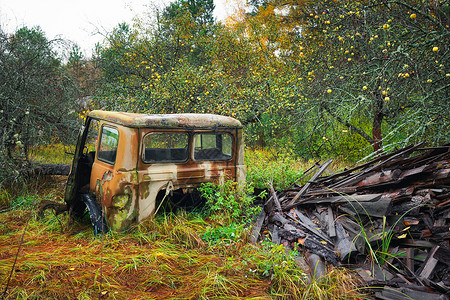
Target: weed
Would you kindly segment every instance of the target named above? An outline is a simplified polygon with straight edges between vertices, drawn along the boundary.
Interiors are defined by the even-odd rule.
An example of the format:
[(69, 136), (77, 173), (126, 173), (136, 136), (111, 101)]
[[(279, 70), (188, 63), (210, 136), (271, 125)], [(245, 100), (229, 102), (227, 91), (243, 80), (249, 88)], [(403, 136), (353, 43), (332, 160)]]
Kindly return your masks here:
[(219, 242), (229, 243), (234, 242), (241, 240), (244, 235), (244, 225), (242, 224), (239, 225), (235, 223), (232, 223), (226, 226), (207, 227), (206, 231), (201, 238), (206, 241), (209, 245), (213, 245)]
[(226, 224), (230, 224), (234, 222), (241, 223), (247, 223), (253, 219), (251, 218), (259, 212), (260, 208), (253, 206), (253, 197), (247, 195), (253, 194), (253, 187), (248, 184), (243, 188), (239, 186), (236, 182), (230, 180), (226, 180), (220, 185), (212, 183), (204, 183), (199, 189), (203, 197), (207, 200), (206, 204), (211, 213), (211, 218), (215, 220)]
[(260, 251), (261, 258), (260, 256), (256, 262), (256, 271), (263, 276), (270, 278), (272, 282), (271, 287), (271, 294), (276, 295), (282, 298), (297, 299), (301, 296), (303, 288), (305, 287), (307, 278), (305, 273), (301, 269), (297, 267), (294, 258), (297, 253), (293, 252), (286, 253), (285, 249), (283, 245), (276, 245), (266, 241)]

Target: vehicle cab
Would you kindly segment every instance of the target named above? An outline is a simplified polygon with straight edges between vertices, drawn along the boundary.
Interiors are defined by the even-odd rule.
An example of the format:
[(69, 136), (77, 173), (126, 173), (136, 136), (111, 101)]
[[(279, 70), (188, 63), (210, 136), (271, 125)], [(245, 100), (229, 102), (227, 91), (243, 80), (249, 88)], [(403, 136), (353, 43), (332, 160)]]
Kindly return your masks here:
[(239, 121), (230, 117), (208, 114), (141, 114), (95, 110), (89, 113), (80, 131), (74, 157), (65, 192), (65, 200), (74, 216), (82, 216), (87, 206), (93, 222), (98, 221), (101, 214), (109, 228), (116, 231), (125, 231), (132, 223), (138, 223), (155, 213), (157, 195), (162, 193), (167, 196), (169, 192), (177, 191), (185, 194), (207, 182), (218, 182), (224, 178), (243, 183), (245, 179), (242, 126)]

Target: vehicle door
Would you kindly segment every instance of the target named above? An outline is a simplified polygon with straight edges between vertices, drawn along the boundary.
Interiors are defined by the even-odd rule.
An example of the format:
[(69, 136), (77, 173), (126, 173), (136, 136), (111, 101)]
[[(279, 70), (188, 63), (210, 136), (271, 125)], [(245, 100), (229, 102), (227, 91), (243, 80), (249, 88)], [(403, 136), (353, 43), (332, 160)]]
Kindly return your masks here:
[(97, 201), (101, 204), (105, 212), (107, 222), (110, 228), (116, 231), (121, 231), (126, 230), (129, 226), (136, 221), (136, 201), (138, 198), (136, 164), (139, 143), (137, 129), (127, 127), (107, 122), (102, 122), (100, 126), (100, 133), (98, 143), (96, 157), (92, 169), (90, 184), (91, 192), (95, 193)]

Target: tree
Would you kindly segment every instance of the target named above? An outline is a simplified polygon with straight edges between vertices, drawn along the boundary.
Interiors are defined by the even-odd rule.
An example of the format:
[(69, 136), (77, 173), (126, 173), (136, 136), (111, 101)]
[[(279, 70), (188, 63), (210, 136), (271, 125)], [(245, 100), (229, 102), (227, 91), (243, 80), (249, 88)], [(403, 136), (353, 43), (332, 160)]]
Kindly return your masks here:
[[(392, 145), (425, 139), (437, 143), (445, 142), (449, 131), (449, 77), (448, 73), (449, 53), (449, 5), (447, 1), (306, 1), (294, 0), (282, 1), (275, 0), (263, 2), (254, 18), (279, 19), (279, 37), (270, 42), (277, 46), (286, 64), (297, 71), (299, 80), (296, 84), (300, 87), (304, 102), (315, 108), (315, 114), (320, 116), (322, 130), (318, 136), (323, 136), (324, 142), (329, 143), (328, 137), (336, 128), (336, 122), (341, 124), (341, 134), (333, 133), (340, 141), (344, 135), (353, 134), (359, 135), (378, 152), (385, 142)], [(304, 116), (304, 109), (298, 112), (299, 119)]]
[[(172, 2), (164, 9), (163, 16), (166, 19), (171, 20), (179, 18), (183, 13), (188, 13), (194, 22), (200, 27), (205, 27), (214, 25), (215, 21), (214, 20), (213, 13), (215, 6), (213, 0), (179, 0)], [(198, 31), (201, 32), (201, 30)]]
[(65, 72), (60, 60), (52, 49), (52, 45), (56, 41), (49, 41), (39, 27), (31, 28), (24, 27), (9, 35), (0, 29), (0, 118), (0, 158), (2, 166), (0, 174), (0, 184), (12, 175), (17, 175), (30, 165), (30, 148), (35, 145), (59, 141), (67, 141), (73, 135), (77, 121), (73, 106), (77, 88), (69, 75)]
[(66, 65), (66, 68), (68, 72), (73, 78), (79, 88), (79, 92), (77, 98), (81, 105), (87, 105), (87, 101), (82, 101), (89, 99), (90, 96), (94, 94), (101, 77), (99, 73), (99, 69), (97, 65), (97, 61), (94, 59), (86, 59), (81, 51), (80, 47), (75, 44), (70, 51), (68, 61)]

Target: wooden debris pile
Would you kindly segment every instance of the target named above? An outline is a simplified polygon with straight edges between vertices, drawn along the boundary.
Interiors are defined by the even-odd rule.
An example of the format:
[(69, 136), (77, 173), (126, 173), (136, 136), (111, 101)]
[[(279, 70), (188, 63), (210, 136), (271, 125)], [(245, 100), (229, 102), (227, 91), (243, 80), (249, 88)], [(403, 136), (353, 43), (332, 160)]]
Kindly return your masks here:
[(343, 265), (355, 269), (368, 286), (377, 287), (375, 297), (382, 299), (434, 299), (448, 299), (450, 283), (450, 144), (439, 147), (425, 148), (423, 144), (412, 145), (392, 153), (381, 156), (367, 163), (342, 172), (325, 177), (321, 177), (330, 164), (330, 160), (309, 170), (310, 180), (302, 186), (294, 185), (280, 193), (271, 188), (270, 197), (266, 202), (252, 233), (253, 243), (260, 239), (270, 239), (275, 243), (285, 245), (287, 249), (297, 248), (302, 251), (319, 274), (324, 271), (317, 270), (317, 266), (324, 261), (334, 266)]

